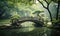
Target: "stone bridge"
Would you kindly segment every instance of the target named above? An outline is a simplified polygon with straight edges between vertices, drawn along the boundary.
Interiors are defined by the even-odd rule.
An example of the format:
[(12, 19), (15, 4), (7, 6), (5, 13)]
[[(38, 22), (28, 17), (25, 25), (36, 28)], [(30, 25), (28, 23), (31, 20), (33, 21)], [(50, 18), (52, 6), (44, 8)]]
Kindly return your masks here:
[(39, 27), (43, 26), (44, 22), (43, 24), (42, 20), (38, 19), (40, 18), (34, 17), (20, 17), (22, 18), (18, 18), (20, 19), (12, 24), (15, 25), (19, 23), (20, 24), (24, 22), (31, 21), (29, 22), (34, 22), (35, 24), (35, 26)]

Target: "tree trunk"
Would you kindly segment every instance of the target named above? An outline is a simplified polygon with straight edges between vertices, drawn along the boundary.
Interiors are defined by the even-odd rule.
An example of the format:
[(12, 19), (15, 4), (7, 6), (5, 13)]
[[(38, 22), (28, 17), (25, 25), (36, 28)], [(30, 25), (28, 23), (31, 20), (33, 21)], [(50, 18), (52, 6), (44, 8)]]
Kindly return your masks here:
[[(60, 36), (60, 21), (59, 21), (55, 23), (54, 22), (53, 29), (51, 35), (52, 36)], [(59, 11), (60, 1), (58, 1), (58, 4), (56, 16), (56, 20), (58, 20), (59, 16), (58, 18)]]
[(49, 3), (45, 0), (43, 0), (47, 3), (47, 7), (46, 8), (42, 2), (38, 0), (39, 2), (39, 4), (40, 2), (42, 6), (46, 9), (47, 9), (50, 16), (51, 22), (52, 20), (52, 15), (49, 9), (49, 4), (51, 3)]
[(52, 15), (48, 7), (47, 11), (48, 10), (50, 16), (51, 22), (52, 20)]
[(58, 20), (58, 16), (59, 12), (60, 1), (58, 1), (58, 4), (56, 16), (56, 20)]

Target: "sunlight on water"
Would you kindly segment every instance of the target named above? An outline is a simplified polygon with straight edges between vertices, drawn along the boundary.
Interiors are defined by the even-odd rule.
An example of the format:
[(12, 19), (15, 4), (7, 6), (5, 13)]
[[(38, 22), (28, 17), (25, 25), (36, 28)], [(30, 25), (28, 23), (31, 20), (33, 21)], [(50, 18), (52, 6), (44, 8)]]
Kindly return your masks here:
[(34, 24), (33, 22), (25, 22), (21, 24), (22, 26), (23, 27), (19, 30), (22, 32), (27, 32), (31, 31), (35, 29)]
[(19, 29), (20, 32), (29, 32), (34, 30), (34, 27), (30, 28), (31, 27), (27, 28), (26, 27), (24, 28)]

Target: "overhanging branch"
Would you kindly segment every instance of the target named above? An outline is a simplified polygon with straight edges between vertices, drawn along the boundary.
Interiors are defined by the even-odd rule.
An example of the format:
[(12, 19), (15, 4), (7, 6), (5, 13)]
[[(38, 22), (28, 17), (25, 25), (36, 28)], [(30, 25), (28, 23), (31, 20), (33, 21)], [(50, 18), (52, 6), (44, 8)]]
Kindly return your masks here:
[(52, 17), (51, 13), (49, 9), (49, 4), (51, 3), (49, 3), (45, 0), (43, 0), (47, 3), (47, 7), (45, 7), (43, 3), (41, 1), (37, 0), (40, 4), (41, 3), (42, 6), (46, 9), (47, 9), (50, 15), (50, 18), (52, 22)]
[(42, 2), (38, 0), (39, 4), (40, 2), (42, 6), (46, 9), (47, 9), (47, 6), (46, 8)]
[(45, 0), (44, 0), (47, 4), (47, 8), (49, 8), (49, 4), (52, 2), (49, 3)]

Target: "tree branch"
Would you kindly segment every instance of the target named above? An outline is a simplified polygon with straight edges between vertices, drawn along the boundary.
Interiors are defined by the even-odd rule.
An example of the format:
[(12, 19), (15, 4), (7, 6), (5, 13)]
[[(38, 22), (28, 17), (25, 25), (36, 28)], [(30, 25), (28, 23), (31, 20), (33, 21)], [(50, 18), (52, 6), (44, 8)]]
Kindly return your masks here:
[(50, 4), (45, 0), (43, 0), (48, 4)]
[(47, 4), (47, 8), (49, 8), (49, 4), (51, 3), (49, 3), (45, 0), (44, 0)]
[(40, 2), (44, 8), (47, 9), (47, 6), (46, 8), (42, 2), (38, 0), (39, 4)]
[(52, 22), (52, 17), (51, 13), (49, 9), (49, 4), (51, 3), (49, 3), (45, 0), (43, 0), (47, 3), (47, 7), (46, 8), (42, 2), (38, 0), (39, 2), (40, 3), (41, 3), (44, 8), (47, 9), (50, 15), (50, 18)]

